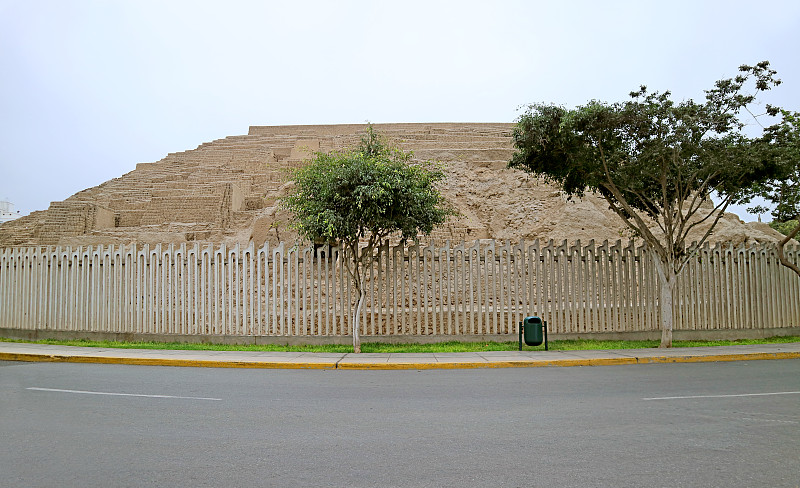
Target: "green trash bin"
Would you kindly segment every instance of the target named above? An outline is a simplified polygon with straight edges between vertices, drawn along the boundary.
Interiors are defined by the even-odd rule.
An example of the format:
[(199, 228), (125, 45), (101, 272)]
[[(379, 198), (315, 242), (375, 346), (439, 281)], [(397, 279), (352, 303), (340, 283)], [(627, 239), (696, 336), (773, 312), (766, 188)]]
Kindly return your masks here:
[(545, 345), (545, 350), (548, 350), (546, 321), (543, 321), (539, 316), (528, 316), (523, 319), (523, 321), (519, 323), (520, 327), (519, 333), (520, 337), (519, 344), (519, 350), (522, 350), (522, 343), (524, 337), (524, 343), (529, 346), (538, 346), (544, 343)]

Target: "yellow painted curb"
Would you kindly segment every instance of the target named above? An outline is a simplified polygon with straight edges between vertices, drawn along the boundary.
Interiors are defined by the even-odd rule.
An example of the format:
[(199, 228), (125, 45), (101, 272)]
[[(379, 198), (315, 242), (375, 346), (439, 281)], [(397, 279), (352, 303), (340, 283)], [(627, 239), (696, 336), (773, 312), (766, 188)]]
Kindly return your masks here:
[(753, 353), (731, 354), (706, 355), (702, 356), (680, 356), (674, 357), (664, 356), (660, 356), (648, 358), (638, 358), (640, 363), (669, 363), (678, 362), (682, 363), (701, 362), (716, 362), (735, 361), (758, 360), (785, 359), (793, 359), (800, 358), (800, 352), (776, 352), (774, 353)]
[(495, 361), (485, 361), (478, 362), (474, 361), (454, 362), (394, 363), (373, 363), (341, 362), (337, 365), (337, 369), (363, 370), (407, 370), (452, 369), (475, 369), (547, 367), (591, 366), (633, 364), (637, 363), (637, 358), (600, 358), (596, 359), (565, 359), (543, 360)]
[(337, 365), (337, 369), (365, 370), (398, 370), (461, 369), (496, 368), (560, 367), (585, 366), (603, 366), (656, 363), (684, 363), (752, 360), (787, 359), (795, 359), (800, 358), (800, 352), (778, 352), (774, 353), (754, 353), (696, 356), (681, 356), (631, 357), (582, 359), (525, 360), (515, 361), (478, 362), (404, 363), (369, 363), (341, 362)]
[(611, 358), (501, 361), (428, 362), (411, 362), (387, 363), (330, 361), (322, 362), (227, 361), (155, 358), (136, 358), (93, 356), (79, 356), (0, 352), (0, 360), (13, 361), (112, 364), (162, 366), (225, 368), (278, 369), (334, 369), (357, 370), (425, 370), (440, 369), (444, 370), (461, 369), (516, 368), (543, 367), (601, 366), (637, 364), (718, 362), (756, 360), (787, 359), (800, 359), (800, 352), (751, 353), (684, 356), (625, 357)]
[(298, 362), (232, 361), (199, 360), (181, 359), (105, 357), (99, 356), (73, 356), (15, 353), (0, 353), (0, 360), (15, 361), (44, 362), (57, 362), (103, 364), (145, 365), (150, 366), (204, 367), (211, 368), (240, 368), (263, 369), (336, 369), (336, 361), (326, 362), (316, 362), (302, 363)]

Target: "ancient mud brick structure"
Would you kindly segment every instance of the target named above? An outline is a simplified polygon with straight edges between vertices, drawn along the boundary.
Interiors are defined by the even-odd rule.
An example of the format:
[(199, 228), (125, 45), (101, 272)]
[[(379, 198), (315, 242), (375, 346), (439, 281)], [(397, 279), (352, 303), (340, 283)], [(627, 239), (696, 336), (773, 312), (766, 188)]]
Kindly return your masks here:
[(111, 228), (115, 227), (115, 214), (111, 209), (99, 205), (93, 202), (73, 201), (68, 200), (60, 202), (53, 202), (47, 212), (43, 223), (37, 230), (37, 236), (44, 243), (55, 243), (62, 237), (81, 236), (96, 230)]
[[(366, 128), (365, 124), (351, 125), (286, 126), (252, 126), (247, 135), (232, 136), (202, 144), (194, 150), (167, 154), (161, 161), (139, 164), (127, 174), (76, 194), (62, 202), (54, 202), (46, 210), (0, 225), (0, 247), (40, 245), (79, 245), (135, 243), (179, 243), (196, 241), (235, 244), (292, 241), (297, 237), (287, 226), (289, 216), (276, 203), (291, 185), (288, 170), (302, 164), (313, 152), (343, 149), (357, 145)], [(607, 240), (625, 239), (626, 230), (601, 199), (592, 197), (569, 203), (556, 189), (521, 172), (505, 168), (513, 153), (511, 137), (513, 125), (505, 123), (439, 123), (431, 124), (375, 124), (376, 130), (402, 149), (413, 151), (415, 160), (439, 161), (449, 174), (441, 189), (444, 195), (461, 214), (433, 233), (433, 240), (454, 242), (493, 239)], [(719, 238), (740, 242), (748, 238), (766, 239), (769, 229), (753, 230), (732, 216), (720, 225)]]

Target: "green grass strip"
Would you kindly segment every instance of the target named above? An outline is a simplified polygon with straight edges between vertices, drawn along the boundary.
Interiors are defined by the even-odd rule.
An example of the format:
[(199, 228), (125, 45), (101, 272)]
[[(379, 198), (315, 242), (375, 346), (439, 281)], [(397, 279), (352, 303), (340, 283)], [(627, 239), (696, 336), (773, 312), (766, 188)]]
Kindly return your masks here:
[[(126, 342), (79, 340), (48, 340), (28, 341), (0, 338), (0, 342), (20, 342), (41, 344), (92, 347), (132, 349), (239, 351), (271, 351), (345, 353), (353, 351), (351, 345), (239, 345), (196, 343)], [(429, 344), (393, 344), (373, 342), (362, 343), (362, 352), (369, 353), (434, 353), (457, 352), (508, 351), (518, 350), (518, 341), (498, 342), (469, 342), (449, 341)], [(657, 348), (660, 341), (558, 340), (549, 342), (549, 350), (596, 350)], [(785, 343), (800, 342), (800, 336), (783, 336), (760, 339), (709, 341), (673, 341), (673, 347), (702, 347), (740, 345)], [(534, 347), (523, 346), (523, 350), (543, 350), (544, 346)]]

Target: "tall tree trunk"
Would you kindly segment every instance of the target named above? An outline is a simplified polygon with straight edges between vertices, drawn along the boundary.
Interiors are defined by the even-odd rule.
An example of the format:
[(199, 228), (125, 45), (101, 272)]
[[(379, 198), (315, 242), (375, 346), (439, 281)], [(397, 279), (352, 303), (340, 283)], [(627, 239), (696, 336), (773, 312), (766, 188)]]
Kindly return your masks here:
[(666, 265), (656, 258), (655, 261), (660, 283), (660, 298), (659, 303), (661, 310), (660, 314), (662, 335), (659, 348), (668, 348), (672, 347), (673, 337), (674, 311), (674, 296), (677, 280), (677, 276), (671, 263)]
[(352, 323), (353, 331), (353, 341), (354, 353), (361, 353), (359, 332), (361, 311), (363, 306), (365, 295), (364, 291), (359, 287), (357, 291), (358, 293), (358, 300), (353, 317)]
[[(358, 241), (357, 240), (348, 244), (348, 250), (351, 255), (346, 257), (346, 268), (352, 280), (352, 283), (355, 288), (358, 297), (357, 304), (354, 311), (352, 312), (351, 321), (354, 353), (361, 353), (359, 333), (360, 327), (359, 321), (365, 296), (363, 289), (362, 266), (365, 257), (359, 253)], [(349, 268), (352, 264), (353, 269)]]

